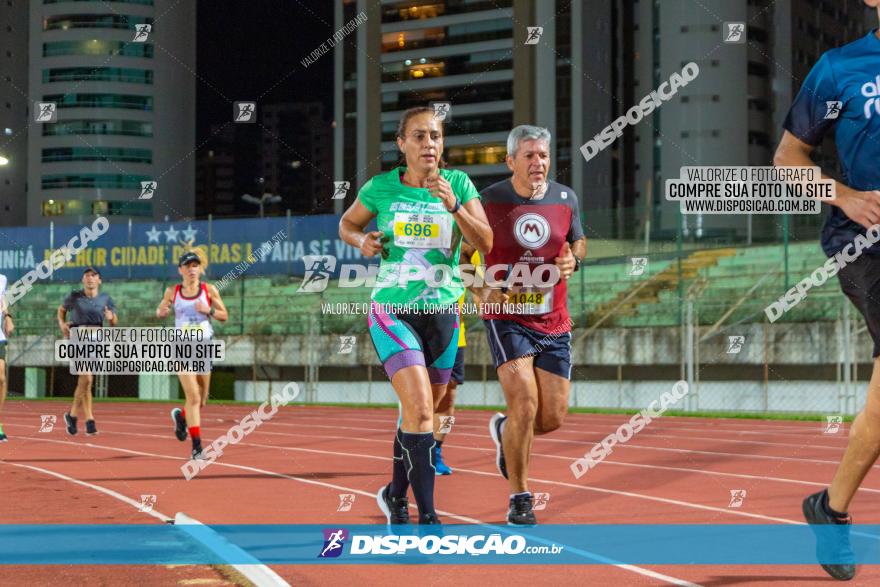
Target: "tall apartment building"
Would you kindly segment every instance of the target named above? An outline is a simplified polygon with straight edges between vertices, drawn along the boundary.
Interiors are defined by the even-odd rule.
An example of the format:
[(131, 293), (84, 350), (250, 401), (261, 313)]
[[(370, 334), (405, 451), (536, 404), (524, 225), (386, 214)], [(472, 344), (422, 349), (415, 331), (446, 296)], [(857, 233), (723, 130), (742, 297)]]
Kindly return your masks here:
[[(590, 212), (593, 235), (606, 238), (641, 237), (649, 229), (653, 238), (673, 238), (682, 222), (685, 235), (692, 238), (724, 238), (773, 233), (777, 217), (711, 216), (679, 218), (678, 205), (664, 201), (664, 182), (686, 165), (769, 165), (781, 131), (781, 122), (803, 77), (822, 52), (857, 38), (871, 21), (861, 3), (824, 0), (705, 0), (699, 3), (655, 0), (548, 0), (466, 1), (458, 0), (336, 0), (335, 19), (337, 30), (363, 12), (369, 18), (335, 48), (335, 175), (356, 185), (400, 160), (394, 141), (398, 116), (407, 107), (439, 101), (452, 102), (452, 122), (447, 126), (446, 157), (450, 164), (467, 172), (479, 187), (510, 175), (504, 164), (506, 134), (513, 125), (524, 123), (543, 125), (553, 132), (554, 179), (571, 185), (580, 196), (582, 210)], [(692, 60), (701, 67), (698, 78), (587, 162), (579, 151), (581, 146)], [(747, 24), (745, 43), (724, 43), (724, 22), (742, 22)], [(542, 27), (539, 43), (526, 44), (527, 27)]]
[[(84, 217), (99, 213), (142, 219), (184, 218), (194, 214), (195, 164), (192, 154), (195, 147), (195, 3), (170, 0), (31, 0), (29, 16), (29, 89), (30, 101), (56, 103), (57, 121), (49, 123), (35, 122), (32, 102), (28, 125), (28, 161), (27, 224), (82, 223)], [(153, 199), (139, 199), (143, 181), (157, 181)], [(144, 38), (140, 25), (148, 25), (152, 28)]]
[[(505, 162), (507, 134), (514, 125), (527, 123), (547, 127), (553, 134), (554, 167), (550, 175), (573, 186), (585, 201), (594, 198), (593, 205), (609, 205), (611, 196), (590, 188), (577, 157), (584, 126), (589, 120), (610, 117), (613, 79), (611, 60), (619, 56), (612, 49), (612, 7), (588, 7), (584, 1), (491, 0), (468, 2), (457, 0), (419, 0), (371, 2), (364, 0), (336, 0), (335, 21), (338, 29), (364, 12), (368, 19), (335, 48), (335, 172), (337, 178), (360, 186), (371, 175), (395, 166), (401, 157), (394, 142), (400, 113), (409, 107), (437, 102), (451, 102), (451, 119), (446, 126), (445, 157), (450, 166), (466, 171), (479, 188), (509, 176)], [(588, 114), (579, 106), (596, 92), (605, 92)], [(538, 43), (526, 44), (530, 27), (541, 27)]]
[(0, 226), (25, 225), (27, 217), (26, 194), (27, 176), (28, 98), (28, 0), (6, 0), (0, 4), (0, 157), (2, 157), (0, 168)]
[[(664, 201), (664, 180), (679, 177), (679, 167), (690, 165), (771, 165), (775, 147), (782, 133), (782, 122), (805, 76), (824, 51), (845, 44), (866, 33), (867, 15), (862, 3), (827, 0), (794, 0), (775, 2), (764, 0), (706, 0), (699, 4), (642, 0), (635, 3), (635, 65), (633, 81), (637, 101), (691, 60), (700, 65), (700, 76), (635, 128), (635, 186), (642, 219), (652, 218), (654, 236), (668, 236), (677, 231), (678, 204)], [(779, 217), (735, 215), (684, 216), (684, 235), (697, 238), (779, 234), (782, 228)], [(745, 43), (724, 43), (724, 22), (745, 22), (747, 33)]]

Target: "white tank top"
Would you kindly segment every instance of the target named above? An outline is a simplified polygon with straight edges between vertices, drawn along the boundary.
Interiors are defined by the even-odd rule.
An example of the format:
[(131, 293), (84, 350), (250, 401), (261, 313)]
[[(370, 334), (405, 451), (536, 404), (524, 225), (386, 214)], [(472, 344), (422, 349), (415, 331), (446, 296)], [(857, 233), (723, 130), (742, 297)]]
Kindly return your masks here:
[(175, 327), (179, 329), (191, 330), (194, 329), (201, 329), (204, 333), (205, 340), (212, 338), (213, 334), (213, 330), (209, 316), (196, 310), (196, 304), (199, 300), (210, 307), (211, 303), (206, 283), (199, 283), (199, 294), (192, 298), (187, 298), (183, 296), (181, 283), (175, 286), (173, 301), (173, 305), (175, 313)]
[(7, 279), (5, 275), (0, 274), (0, 343), (7, 341), (6, 337), (3, 331), (3, 325), (5, 314), (2, 310), (2, 301), (4, 296), (7, 283)]

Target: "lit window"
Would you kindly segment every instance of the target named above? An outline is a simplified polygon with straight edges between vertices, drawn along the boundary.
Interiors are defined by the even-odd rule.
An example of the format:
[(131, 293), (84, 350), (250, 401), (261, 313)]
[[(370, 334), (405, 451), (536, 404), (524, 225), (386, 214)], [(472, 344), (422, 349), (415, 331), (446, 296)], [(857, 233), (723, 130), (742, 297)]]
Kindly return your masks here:
[(64, 202), (59, 200), (48, 200), (43, 202), (42, 209), (42, 216), (59, 216), (64, 214)]

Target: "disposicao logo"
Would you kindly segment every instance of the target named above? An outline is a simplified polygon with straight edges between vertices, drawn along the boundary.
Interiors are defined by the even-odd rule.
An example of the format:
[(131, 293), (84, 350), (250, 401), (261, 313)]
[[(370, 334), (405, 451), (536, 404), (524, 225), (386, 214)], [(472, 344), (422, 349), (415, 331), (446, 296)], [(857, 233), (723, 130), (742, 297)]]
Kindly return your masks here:
[(344, 543), (349, 535), (348, 531), (344, 529), (323, 529), (324, 538), (323, 547), (317, 558), (336, 558), (342, 555)]

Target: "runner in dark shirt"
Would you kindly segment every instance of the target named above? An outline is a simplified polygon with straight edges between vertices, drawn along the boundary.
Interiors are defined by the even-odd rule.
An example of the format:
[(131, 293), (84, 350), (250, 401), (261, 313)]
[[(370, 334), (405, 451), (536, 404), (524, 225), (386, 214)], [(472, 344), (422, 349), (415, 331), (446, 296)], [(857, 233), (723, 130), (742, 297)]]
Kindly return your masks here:
[[(111, 326), (116, 326), (118, 320), (115, 304), (108, 294), (100, 292), (101, 280), (100, 272), (95, 267), (86, 267), (82, 279), (83, 289), (71, 292), (64, 300), (57, 312), (59, 326), (65, 338), (69, 338), (71, 327), (102, 327), (106, 321)], [(67, 432), (71, 435), (77, 434), (77, 421), (81, 411), (86, 420), (86, 435), (98, 434), (92, 409), (92, 389), (94, 377), (92, 374), (79, 374), (71, 409), (64, 416)]]
[[(843, 173), (840, 181), (835, 181), (835, 200), (826, 202), (832, 206), (821, 235), (822, 248), (829, 257), (840, 255), (847, 261), (838, 274), (842, 290), (864, 316), (873, 345), (874, 366), (863, 409), (853, 422), (846, 451), (828, 488), (809, 496), (803, 501), (802, 509), (808, 524), (826, 526), (817, 534), (819, 559), (825, 571), (837, 580), (849, 580), (856, 574), (855, 558), (849, 542), (849, 525), (853, 522), (847, 510), (861, 483), (880, 455), (880, 242), (864, 247), (866, 231), (876, 235), (880, 229), (880, 98), (880, 30), (875, 29), (861, 39), (824, 53), (804, 81), (784, 123), (785, 132), (774, 157), (774, 164), (781, 166), (814, 166), (810, 153), (828, 133), (833, 133)], [(866, 4), (880, 12), (880, 0), (865, 0)]]

